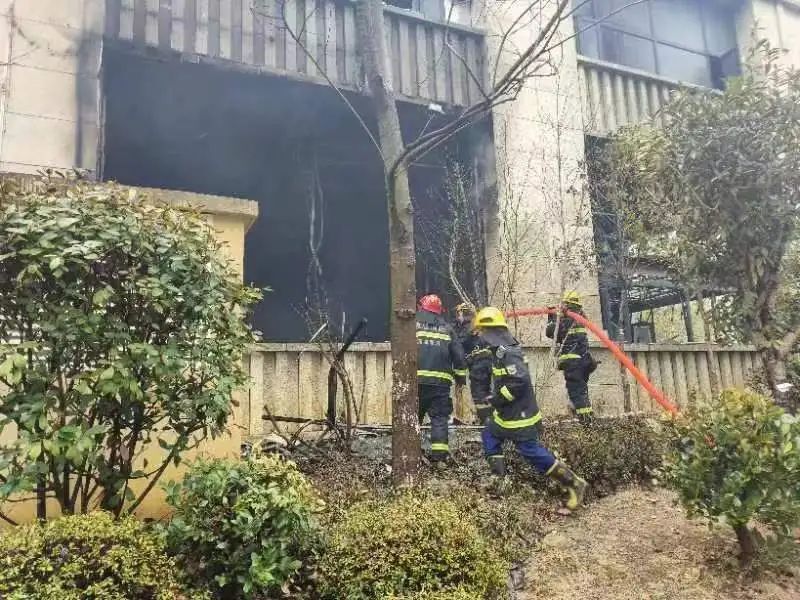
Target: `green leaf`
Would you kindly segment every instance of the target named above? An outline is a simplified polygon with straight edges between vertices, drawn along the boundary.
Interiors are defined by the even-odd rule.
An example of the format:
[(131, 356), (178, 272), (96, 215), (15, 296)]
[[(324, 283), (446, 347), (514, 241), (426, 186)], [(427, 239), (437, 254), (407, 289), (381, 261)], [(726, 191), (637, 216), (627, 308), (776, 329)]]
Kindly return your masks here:
[(62, 266), (64, 263), (64, 259), (60, 256), (56, 256), (50, 260), (49, 265), (50, 270), (55, 270)]

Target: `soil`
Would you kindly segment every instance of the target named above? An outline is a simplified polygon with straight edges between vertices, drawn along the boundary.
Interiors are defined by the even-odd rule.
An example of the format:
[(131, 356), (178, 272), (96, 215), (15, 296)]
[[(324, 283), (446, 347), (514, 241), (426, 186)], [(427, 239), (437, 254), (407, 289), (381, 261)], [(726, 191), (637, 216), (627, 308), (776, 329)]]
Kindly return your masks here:
[(526, 569), (527, 586), (519, 595), (520, 600), (546, 598), (550, 600), (641, 600), (737, 600), (752, 599), (787, 600), (800, 598), (800, 572), (777, 575), (773, 573), (743, 577), (737, 568), (735, 536), (724, 529), (710, 530), (700, 522), (687, 520), (682, 510), (673, 503), (672, 496), (667, 491), (632, 488), (596, 501), (576, 514), (551, 527), (541, 540)]

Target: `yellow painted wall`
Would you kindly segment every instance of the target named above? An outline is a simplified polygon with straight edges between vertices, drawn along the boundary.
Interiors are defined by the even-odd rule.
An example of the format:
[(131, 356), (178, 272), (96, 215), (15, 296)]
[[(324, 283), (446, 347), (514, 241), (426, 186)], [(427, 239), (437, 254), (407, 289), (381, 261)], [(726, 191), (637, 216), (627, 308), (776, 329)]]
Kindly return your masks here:
[[(239, 275), (243, 276), (244, 242), (247, 231), (257, 215), (257, 203), (249, 201), (200, 195), (166, 190), (143, 190), (147, 196), (176, 205), (192, 205), (203, 211)], [(184, 458), (188, 462), (200, 456), (231, 457), (239, 456), (243, 433), (239, 403), (246, 398), (246, 393), (242, 392), (237, 395), (227, 434), (214, 440), (206, 440), (196, 449), (187, 453)], [(135, 513), (142, 518), (163, 518), (168, 512), (161, 486), (157, 485)], [(35, 501), (17, 502), (0, 506), (1, 512), (18, 522), (28, 522), (35, 518)], [(151, 466), (159, 464), (164, 452), (157, 444), (152, 444), (143, 455)], [(176, 467), (170, 466), (161, 478), (162, 483), (171, 479), (180, 480), (185, 464)], [(0, 445), (16, 438), (16, 428), (8, 427), (0, 432)], [(48, 506), (48, 516), (58, 515), (58, 505), (52, 500)], [(134, 492), (143, 489), (147, 483), (142, 482), (133, 488)], [(0, 521), (0, 529), (4, 526), (4, 522)]]

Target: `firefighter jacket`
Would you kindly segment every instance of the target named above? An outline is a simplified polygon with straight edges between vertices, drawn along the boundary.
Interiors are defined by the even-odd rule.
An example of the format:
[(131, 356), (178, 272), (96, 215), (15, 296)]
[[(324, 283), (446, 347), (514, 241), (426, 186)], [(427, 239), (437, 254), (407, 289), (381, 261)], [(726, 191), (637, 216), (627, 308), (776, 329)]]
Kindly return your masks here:
[(418, 356), (418, 385), (433, 385), (449, 387), (454, 381), (462, 385), (466, 383), (466, 364), (463, 350), (461, 345), (458, 341), (452, 328), (438, 315), (424, 311), (418, 311), (416, 322), (416, 332)]
[[(589, 351), (588, 338), (586, 329), (571, 318), (562, 314), (558, 322), (558, 330), (555, 340), (559, 346), (559, 368), (563, 369), (589, 360)], [(552, 339), (556, 333), (556, 315), (550, 314), (548, 318), (548, 322), (545, 333), (547, 337)], [(568, 307), (572, 311), (583, 315), (582, 309), (575, 307)]]
[(480, 413), (488, 401), (492, 408), (487, 424), (492, 434), (499, 438), (520, 441), (535, 439), (537, 435), (538, 425), (542, 417), (535, 399), (529, 368), (521, 347), (507, 329), (499, 328), (485, 331), (477, 338), (475, 347), (471, 354), (470, 382), (473, 400)]
[(464, 323), (456, 323), (454, 326), (454, 331), (457, 339), (461, 345), (465, 356), (467, 359), (467, 367), (470, 367), (470, 355), (476, 345), (477, 335), (472, 329), (471, 323), (466, 322)]

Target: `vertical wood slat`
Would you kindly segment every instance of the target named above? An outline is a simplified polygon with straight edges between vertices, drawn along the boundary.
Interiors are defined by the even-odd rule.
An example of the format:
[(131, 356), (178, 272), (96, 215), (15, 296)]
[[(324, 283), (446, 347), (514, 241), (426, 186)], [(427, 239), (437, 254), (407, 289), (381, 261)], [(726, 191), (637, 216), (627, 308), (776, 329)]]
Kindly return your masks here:
[(466, 59), (473, 76), (467, 73), (468, 81), (468, 97), (470, 105), (482, 99), (481, 88), (486, 85), (481, 72), (480, 56), (481, 48), (479, 39), (473, 36), (466, 37)]
[(430, 28), (433, 40), (433, 59), (435, 94), (435, 100), (442, 102), (447, 102), (449, 98), (447, 87), (446, 65), (447, 61), (444, 42), (444, 32), (438, 28)]
[(316, 9), (316, 0), (304, 0), (302, 3), (302, 10), (298, 12), (298, 18), (302, 18), (301, 30), (303, 30), (304, 36), (304, 40), (303, 47), (299, 47), (298, 63), (303, 65), (304, 72), (312, 76), (318, 75), (314, 62), (318, 62), (318, 20), (317, 22), (318, 13)]
[(132, 31), (132, 39), (138, 44), (142, 45), (146, 44), (146, 30), (147, 8), (147, 0), (134, 0), (133, 24)]
[(700, 388), (697, 369), (697, 363), (694, 352), (685, 352), (681, 357), (684, 364), (684, 370), (686, 374), (687, 405), (691, 405), (693, 400), (700, 392)]
[(157, 44), (160, 49), (165, 50), (170, 50), (172, 46), (173, 14), (173, 0), (159, 0), (157, 14)]
[(267, 64), (267, 46), (268, 42), (266, 38), (266, 24), (267, 16), (271, 10), (269, 3), (264, 0), (259, 0), (252, 13), (253, 41), (253, 64), (258, 65), (263, 65)]
[(121, 0), (120, 7), (120, 18), (118, 34), (120, 39), (125, 40), (133, 40), (135, 37), (135, 22), (136, 4), (135, 0)]
[(208, 0), (208, 26), (207, 49), (207, 55), (215, 57), (220, 56), (221, 42), (221, 25), (220, 21), (221, 15), (221, 0)]
[(232, 0), (231, 5), (231, 14), (230, 18), (231, 30), (230, 38), (231, 42), (231, 47), (230, 51), (232, 60), (239, 62), (243, 62), (244, 50), (244, 3), (249, 3), (251, 0)]
[(613, 88), (611, 80), (611, 74), (607, 71), (603, 71), (601, 74), (601, 90), (603, 101), (603, 111), (606, 118), (607, 129), (610, 131), (616, 130), (618, 126), (616, 115), (616, 111), (613, 98)]
[(251, 0), (242, 0), (243, 4), (242, 13), (242, 61), (249, 65), (256, 64), (255, 57), (255, 9)]
[(196, 28), (197, 33), (195, 50), (198, 54), (205, 55), (209, 55), (210, 19), (211, 12), (210, 5), (211, 0), (196, 0), (197, 9), (196, 16), (197, 27)]
[(219, 48), (218, 57), (225, 59), (232, 59), (232, 18), (233, 4), (235, 0), (217, 0), (219, 8)]
[(248, 419), (245, 424), (248, 434), (255, 435), (259, 433), (262, 428), (263, 403), (265, 399), (264, 378), (265, 364), (265, 353), (257, 351), (250, 353), (250, 375), (251, 383), (249, 391), (248, 414)]
[(104, 27), (105, 36), (109, 38), (115, 38), (120, 35), (121, 4), (121, 0), (106, 0), (105, 29)]
[[(298, 11), (298, 4), (297, 0), (286, 0), (283, 8), (284, 12), (285, 22), (281, 22), (281, 17), (278, 18), (278, 23), (283, 33), (282, 39), (277, 42), (278, 46), (279, 60), (282, 52), (282, 62), (279, 66), (289, 71), (297, 71), (297, 64), (298, 48), (293, 36), (288, 30), (292, 31), (297, 37), (299, 24), (297, 19)], [(275, 0), (280, 9), (281, 4), (280, 0)]]
[[(651, 371), (648, 359), (648, 352), (635, 352), (636, 360), (636, 364), (638, 368), (646, 378), (650, 379)], [(641, 412), (650, 412), (652, 409), (652, 401), (647, 391), (645, 390), (638, 389), (638, 405), (637, 410)]]
[(720, 370), (722, 378), (722, 389), (726, 389), (735, 385), (733, 377), (730, 352), (724, 351), (718, 353), (720, 364)]
[(673, 366), (674, 383), (675, 387), (674, 399), (681, 408), (686, 408), (688, 404), (688, 391), (687, 378), (685, 370), (685, 363), (681, 352), (671, 354)]
[(148, 46), (155, 47), (159, 46), (160, 38), (159, 30), (160, 14), (160, 0), (147, 0), (146, 4), (145, 25), (145, 36), (144, 43)]
[(397, 24), (398, 29), (397, 54), (393, 61), (399, 65), (398, 91), (406, 96), (410, 96), (414, 95), (411, 72), (415, 67), (412, 61), (413, 57), (411, 47), (409, 23), (406, 19), (398, 19)]
[(462, 59), (464, 57), (463, 44), (463, 36), (453, 33), (449, 34), (450, 45), (456, 52), (449, 48), (450, 64), (450, 70), (452, 82), (453, 96), (453, 104), (460, 106), (466, 105), (467, 101), (467, 94), (464, 88), (466, 74), (464, 69), (464, 65)]
[(385, 58), (386, 62), (384, 66), (387, 80), (385, 84), (397, 94), (401, 82), (400, 77), (399, 65), (400, 57), (398, 56), (399, 46), (399, 34), (397, 30), (397, 17), (391, 13), (384, 13), (384, 28), (386, 56)]
[(347, 66), (345, 28), (345, 9), (340, 3), (334, 3), (336, 28), (335, 34), (336, 72), (338, 81), (346, 83), (350, 81)]
[(197, 0), (184, 0), (183, 23), (184, 32), (183, 37), (184, 44), (183, 51), (187, 53), (194, 53), (196, 50), (197, 26)]
[(359, 57), (358, 55), (356, 41), (355, 10), (353, 3), (347, 3), (344, 12), (343, 26), (344, 34), (344, 44), (346, 75), (347, 75), (346, 82), (355, 84), (359, 83), (361, 78)]
[(170, 38), (169, 45), (171, 49), (180, 52), (185, 52), (186, 18), (187, 0), (171, 0), (171, 9)]
[(591, 91), (590, 95), (591, 99), (590, 107), (593, 112), (590, 121), (595, 123), (597, 132), (604, 132), (608, 131), (608, 122), (605, 116), (605, 107), (602, 100), (602, 96), (599, 72), (595, 69), (591, 69), (589, 79), (589, 87)]
[(708, 355), (704, 352), (696, 352), (695, 356), (697, 363), (697, 368), (699, 384), (699, 392), (703, 398), (709, 399), (713, 396), (711, 381), (711, 375), (712, 369), (709, 364)]
[(666, 396), (669, 400), (675, 402), (677, 398), (677, 394), (671, 353), (667, 352), (657, 352), (660, 367), (662, 383), (662, 389)]
[(618, 125), (623, 126), (630, 124), (631, 120), (628, 113), (628, 108), (626, 98), (624, 80), (626, 77), (620, 74), (616, 74), (613, 79), (614, 101), (616, 108), (616, 112), (615, 114)]
[(429, 34), (429, 28), (423, 24), (417, 25), (417, 53), (418, 59), (417, 72), (419, 92), (422, 97), (432, 100), (436, 100), (435, 83), (435, 72), (433, 60), (433, 45), (432, 38)]
[(336, 3), (331, 0), (325, 0), (325, 36), (324, 40), (325, 68), (326, 73), (333, 81), (341, 81), (340, 76), (337, 41), (338, 21), (336, 7)]

